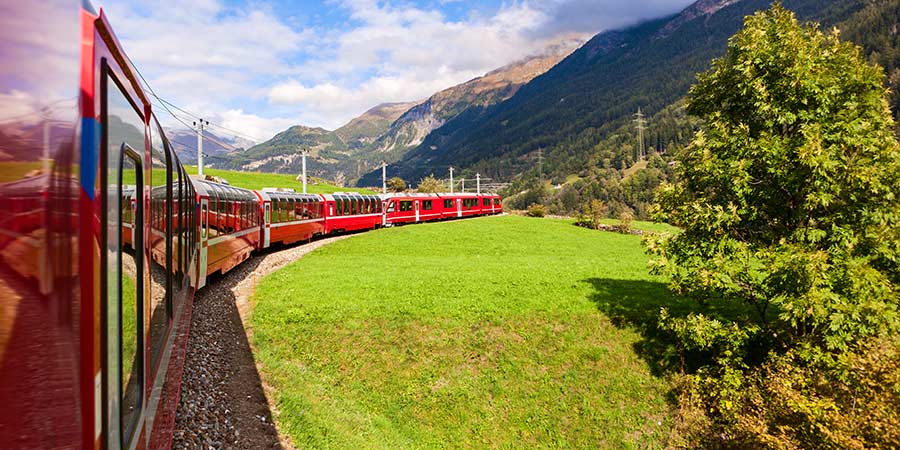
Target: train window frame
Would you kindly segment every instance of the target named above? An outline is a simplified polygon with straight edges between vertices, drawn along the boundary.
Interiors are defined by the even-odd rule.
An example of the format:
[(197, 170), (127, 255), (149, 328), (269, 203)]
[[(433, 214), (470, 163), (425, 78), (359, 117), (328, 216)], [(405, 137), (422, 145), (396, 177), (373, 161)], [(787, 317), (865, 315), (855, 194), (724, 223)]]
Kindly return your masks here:
[[(132, 374), (137, 373), (135, 411), (128, 424), (123, 415), (124, 396), (122, 340), (122, 247), (121, 208), (117, 208), (119, 214), (117, 264), (118, 273), (117, 288), (117, 333), (114, 339), (118, 340), (116, 360), (118, 371), (116, 377), (118, 414), (114, 424), (108, 423), (112, 417), (109, 410), (111, 378), (109, 372), (110, 362), (102, 363), (102, 375), (106, 387), (102, 391), (102, 427), (111, 439), (119, 438), (116, 446), (129, 447), (138, 436), (136, 432), (145, 404), (144, 349), (143, 284), (144, 257), (135, 257), (135, 290), (136, 324), (141, 324), (135, 329), (136, 351)], [(146, 145), (148, 121), (111, 69), (106, 58), (101, 58), (101, 81), (100, 85), (101, 103), (100, 115), (102, 124), (100, 162), (101, 166), (100, 183), (104, 187), (109, 185), (109, 125), (110, 81), (120, 97), (131, 105), (132, 111), (141, 121), (143, 134), (141, 144)], [(131, 159), (135, 167), (135, 208), (134, 229), (145, 227), (144, 179), (142, 155), (124, 142), (118, 152), (118, 189), (116, 193), (120, 202), (125, 158)], [(102, 326), (101, 339), (102, 348), (109, 350), (109, 309), (110, 301), (108, 289), (101, 289)], [(101, 197), (102, 221), (101, 238), (104, 245), (109, 246), (108, 192)], [(136, 255), (141, 255), (143, 250), (143, 233), (132, 233), (132, 243)], [(108, 286), (109, 258), (101, 258), (101, 286)], [(111, 432), (112, 425), (118, 425), (115, 433)]]

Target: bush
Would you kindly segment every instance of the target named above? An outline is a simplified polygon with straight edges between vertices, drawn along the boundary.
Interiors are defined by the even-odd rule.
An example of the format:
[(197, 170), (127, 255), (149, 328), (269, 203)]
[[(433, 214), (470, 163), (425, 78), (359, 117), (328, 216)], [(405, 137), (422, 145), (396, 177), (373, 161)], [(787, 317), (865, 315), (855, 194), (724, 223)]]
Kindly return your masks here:
[(402, 178), (398, 177), (394, 177), (386, 180), (386, 187), (392, 192), (403, 192), (406, 190), (407, 186), (406, 182)]
[(634, 219), (634, 215), (628, 211), (624, 211), (619, 216), (619, 220), (618, 231), (622, 233), (630, 233), (632, 229), (632, 224)]
[(439, 193), (447, 191), (441, 181), (435, 178), (432, 174), (420, 180), (420, 181), (417, 187), (417, 193)]
[(545, 217), (547, 213), (546, 207), (543, 204), (535, 203), (529, 206), (527, 210), (526, 215), (530, 217)]

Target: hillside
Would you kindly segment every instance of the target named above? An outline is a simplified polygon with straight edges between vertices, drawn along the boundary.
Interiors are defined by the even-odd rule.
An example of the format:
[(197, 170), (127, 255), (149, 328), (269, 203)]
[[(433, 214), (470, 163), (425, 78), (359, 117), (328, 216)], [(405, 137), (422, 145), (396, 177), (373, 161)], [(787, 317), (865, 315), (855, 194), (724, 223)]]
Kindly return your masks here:
[(415, 103), (388, 103), (376, 106), (334, 131), (297, 125), (279, 133), (270, 140), (254, 146), (245, 151), (232, 153), (222, 167), (239, 170), (249, 170), (276, 173), (284, 173), (297, 174), (301, 172), (300, 150), (304, 148), (311, 152), (307, 162), (308, 173), (315, 176), (335, 180), (341, 183), (348, 177), (355, 178), (362, 167), (357, 164), (357, 154), (384, 132), (397, 118), (411, 107)]
[(411, 108), (415, 106), (420, 102), (408, 102), (404, 103), (385, 103), (372, 108), (335, 131), (336, 135), (352, 150), (362, 148), (372, 143), (380, 136), (385, 133), (394, 122)]
[[(490, 72), (482, 76), (439, 92), (411, 109), (397, 119), (384, 134), (377, 139), (363, 158), (373, 167), (380, 161), (394, 162), (401, 158), (406, 152), (422, 143), (427, 135), (448, 121), (471, 108), (479, 110), (512, 97), (523, 85), (553, 67), (584, 42), (576, 38), (565, 38), (549, 46), (542, 53), (528, 57)], [(364, 182), (373, 183), (370, 178)]]
[[(685, 96), (697, 73), (707, 69), (712, 59), (722, 54), (728, 38), (742, 26), (744, 17), (771, 4), (770, 0), (700, 0), (677, 15), (647, 22), (621, 30), (600, 33), (552, 69), (523, 86), (510, 99), (480, 111), (470, 110), (449, 121), (426, 137), (422, 143), (389, 169), (389, 173), (412, 181), (431, 173), (444, 174), (450, 165), (463, 169), (461, 176), (470, 176), (477, 172), (496, 179), (507, 180), (536, 175), (538, 151), (543, 159), (543, 173), (562, 182), (570, 173), (592, 178), (599, 171), (617, 171), (634, 163), (632, 120), (639, 107), (650, 117), (651, 128), (662, 112), (673, 119), (673, 106)], [(832, 26), (856, 18), (866, 4), (883, 6), (887, 1), (843, 0), (824, 2), (813, 0), (784, 0), (783, 4), (796, 12), (802, 20), (817, 20), (824, 26)], [(685, 120), (674, 120), (666, 127), (658, 127), (647, 135), (648, 147), (662, 151), (683, 145), (690, 139), (691, 123)], [(860, 30), (877, 21), (891, 21), (878, 16), (879, 8), (870, 21), (861, 21)], [(380, 175), (373, 171), (362, 183)]]

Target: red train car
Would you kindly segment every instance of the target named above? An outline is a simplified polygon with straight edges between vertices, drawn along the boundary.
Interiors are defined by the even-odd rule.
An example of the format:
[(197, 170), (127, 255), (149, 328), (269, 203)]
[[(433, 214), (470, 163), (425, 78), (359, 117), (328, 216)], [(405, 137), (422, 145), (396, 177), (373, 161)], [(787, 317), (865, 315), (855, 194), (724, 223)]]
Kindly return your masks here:
[(374, 229), (384, 225), (383, 207), (382, 200), (376, 195), (364, 195), (357, 193), (336, 193), (331, 195), (321, 195), (325, 205), (325, 233), (330, 234)]
[(259, 213), (259, 201), (256, 193), (252, 191), (194, 178), (194, 184), (196, 188), (200, 211), (199, 236), (199, 263), (198, 288), (205, 286), (209, 276), (217, 272), (224, 274), (250, 257), (251, 253), (259, 247), (262, 227), (262, 218)]
[(263, 218), (263, 233), (260, 248), (267, 248), (274, 244), (289, 244), (301, 241), (306, 241), (326, 233), (325, 220), (325, 202), (322, 196), (310, 194), (299, 194), (295, 192), (276, 189), (266, 189), (255, 192)]
[(469, 194), (465, 193), (455, 194), (446, 193), (438, 194), (403, 194), (381, 195), (385, 205), (385, 224), (396, 224), (413, 223), (494, 214), (502, 212), (502, 207), (499, 196), (494, 194)]
[(0, 203), (0, 405), (0, 448), (166, 448), (170, 445), (196, 276), (196, 217), (190, 184), (163, 134), (136, 74), (104, 15), (85, 3), (51, 0), (6, 3), (0, 35), (0, 65), (10, 72), (0, 79)]
[(403, 193), (399, 194), (391, 194), (380, 196), (385, 204), (385, 224), (400, 224), (439, 220), (445, 217), (445, 205), (438, 194), (426, 194)]

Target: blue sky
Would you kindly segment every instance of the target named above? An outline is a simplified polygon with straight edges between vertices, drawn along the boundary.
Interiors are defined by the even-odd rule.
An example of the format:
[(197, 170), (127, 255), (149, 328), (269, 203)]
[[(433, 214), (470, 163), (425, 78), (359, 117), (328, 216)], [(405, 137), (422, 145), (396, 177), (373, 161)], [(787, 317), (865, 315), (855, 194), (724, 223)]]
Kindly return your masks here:
[[(396, 0), (102, 0), (102, 6), (129, 55), (159, 95), (189, 111), (200, 114), (255, 141), (264, 140), (291, 125), (300, 124), (334, 129), (378, 103), (422, 100), (436, 92), (537, 52), (556, 41), (575, 37), (586, 39), (598, 32), (677, 12), (692, 0)], [(159, 116), (169, 126), (177, 125), (174, 119)]]

